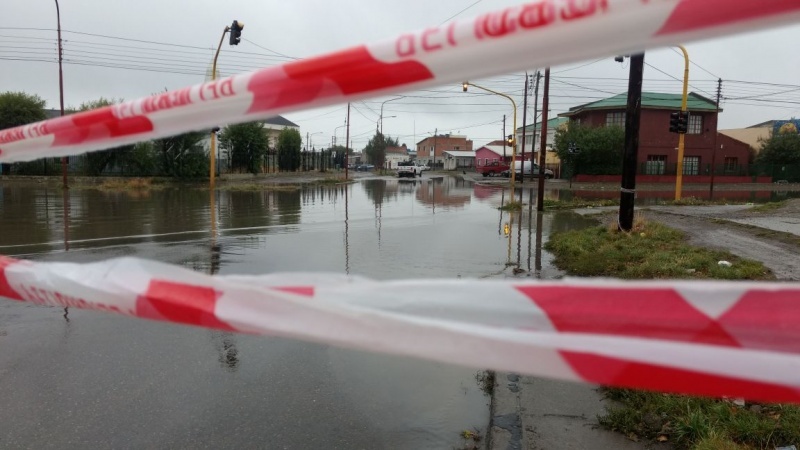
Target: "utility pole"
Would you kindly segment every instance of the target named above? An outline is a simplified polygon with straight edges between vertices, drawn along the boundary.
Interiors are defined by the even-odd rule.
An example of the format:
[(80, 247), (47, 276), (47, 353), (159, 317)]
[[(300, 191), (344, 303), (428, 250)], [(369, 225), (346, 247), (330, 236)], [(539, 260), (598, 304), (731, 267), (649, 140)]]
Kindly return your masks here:
[(543, 101), (541, 127), (541, 133), (539, 155), (539, 165), (540, 170), (538, 183), (537, 208), (540, 212), (544, 210), (544, 198), (545, 170), (546, 159), (547, 129), (549, 102), (549, 91), (550, 69), (548, 66), (545, 70), (544, 81)]
[[(60, 116), (64, 116), (64, 100), (63, 77), (62, 65), (63, 55), (60, 18), (60, 10), (58, 0), (55, 0), (57, 15), (57, 19), (58, 53), (59, 75)], [(62, 157), (61, 160), (63, 189), (68, 189), (67, 161), (67, 157)]]
[(619, 230), (629, 232), (633, 227), (637, 161), (637, 155), (638, 151), (641, 108), (641, 100), (644, 64), (644, 52), (630, 56), (630, 68), (625, 128), (625, 146), (623, 158), (623, 167), (618, 226)]
[(438, 135), (438, 128), (439, 127), (435, 128), (434, 139), (434, 144), (431, 154), (432, 152), (433, 160), (433, 166), (432, 170), (436, 169), (435, 168), (436, 159), (436, 155), (435, 155), (437, 143)]
[(345, 153), (346, 157), (345, 168), (345, 180), (348, 180), (349, 162), (349, 158), (348, 151), (349, 147), (350, 127), (350, 104), (348, 101), (347, 112), (347, 121), (346, 134)]
[[(525, 127), (526, 123), (527, 104), (529, 85), (529, 78), (526, 70), (525, 79), (524, 90), (522, 127), (521, 126), (522, 134), (522, 140), (521, 138), (522, 150), (521, 158), (522, 164), (522, 171), (521, 182), (524, 182), (524, 167), (525, 155), (526, 133)], [(523, 200), (523, 193), (524, 189), (520, 189), (520, 199), (519, 203), (522, 204)], [(534, 131), (535, 129), (535, 122), (534, 124)], [(520, 227), (522, 222), (520, 221)], [(516, 133), (516, 129), (514, 132)], [(518, 259), (519, 261), (519, 254)]]
[[(504, 161), (503, 161), (505, 164), (506, 154), (506, 141), (507, 143), (506, 136), (506, 115), (503, 115), (503, 128), (502, 132), (503, 148), (503, 155)], [(514, 170), (512, 166), (512, 171)]]
[(718, 146), (717, 139), (719, 131), (718, 131), (721, 94), (722, 83), (722, 79), (720, 77), (718, 80), (718, 84), (716, 102), (716, 127), (714, 137), (714, 146), (712, 150), (711, 172), (710, 189), (710, 199), (714, 200), (713, 199), (714, 184), (715, 170), (715, 160), (717, 148)]
[[(533, 123), (534, 125), (533, 129), (532, 152), (532, 161), (533, 159), (533, 148), (535, 147), (536, 139), (536, 126), (535, 126), (538, 115), (538, 93), (540, 81), (542, 76), (540, 71), (537, 70), (534, 91), (535, 92), (534, 97), (534, 119)], [(531, 173), (531, 181), (533, 178), (533, 173)], [(524, 179), (524, 173), (523, 176)]]

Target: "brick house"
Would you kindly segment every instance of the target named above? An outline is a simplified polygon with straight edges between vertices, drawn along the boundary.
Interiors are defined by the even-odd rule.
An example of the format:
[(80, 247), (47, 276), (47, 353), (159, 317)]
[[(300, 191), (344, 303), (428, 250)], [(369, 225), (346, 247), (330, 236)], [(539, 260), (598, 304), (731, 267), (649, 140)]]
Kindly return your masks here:
[(466, 136), (461, 135), (441, 134), (443, 135), (430, 136), (420, 141), (416, 144), (417, 160), (424, 164), (434, 169), (434, 158), (435, 160), (435, 168), (443, 168), (444, 154), (447, 151), (473, 151), (473, 141), (469, 140)]
[[(745, 175), (750, 161), (750, 148), (748, 144), (717, 132), (718, 115), (715, 102), (694, 92), (688, 95), (688, 110), (690, 114), (684, 148), (683, 173), (685, 182), (709, 182), (713, 160), (717, 175)], [(638, 178), (643, 181), (674, 181), (677, 165), (678, 134), (669, 132), (670, 113), (681, 110), (681, 94), (642, 93), (638, 159)], [(608, 98), (574, 107), (558, 116), (570, 118), (569, 125), (597, 127), (604, 126), (625, 126), (627, 92)], [(714, 153), (715, 142), (718, 149)], [(582, 175), (578, 179), (587, 177)]]

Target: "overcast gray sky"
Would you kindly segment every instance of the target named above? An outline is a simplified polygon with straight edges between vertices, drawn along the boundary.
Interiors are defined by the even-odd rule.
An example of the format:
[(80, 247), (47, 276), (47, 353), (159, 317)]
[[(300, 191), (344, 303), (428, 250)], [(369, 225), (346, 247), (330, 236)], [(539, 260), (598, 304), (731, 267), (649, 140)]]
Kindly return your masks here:
[[(524, 2), (517, 0), (379, 0), (300, 0), (290, 1), (241, 0), (234, 2), (203, 0), (60, 0), (65, 56), (64, 75), (66, 104), (75, 106), (98, 97), (132, 99), (203, 82), (223, 28), (235, 19), (245, 23), (241, 44), (231, 50), (226, 41), (218, 62), (222, 75), (244, 72), (298, 58), (313, 56), (359, 44), (391, 38), (401, 33), (443, 23), (452, 17), (464, 18)], [(800, 39), (800, 25), (685, 45), (691, 57), (690, 90), (713, 98), (718, 78), (723, 78), (721, 128), (739, 128), (768, 120), (800, 117), (800, 56), (795, 48)], [(0, 91), (23, 91), (37, 94), (46, 100), (49, 107), (58, 108), (58, 84), (55, 6), (53, 0), (5, 0), (0, 21)], [(411, 92), (408, 97), (384, 104), (384, 132), (411, 146), (435, 130), (469, 135), (477, 145), (502, 137), (502, 116), (512, 117), (510, 103), (500, 97), (463, 94), (459, 85), (437, 87), (436, 92)], [(613, 55), (552, 69), (550, 117), (582, 103), (626, 92), (628, 65), (614, 62)], [(644, 89), (650, 92), (680, 93), (684, 59), (673, 49), (664, 49), (647, 52)], [(336, 128), (344, 123), (346, 105), (340, 105), (285, 115), (300, 126), (303, 137), (311, 132), (314, 147), (327, 147)], [(390, 97), (354, 103), (351, 113), (352, 146), (360, 150), (374, 133), (382, 101)], [(524, 72), (471, 81), (511, 94), (522, 105)], [(337, 131), (339, 143), (344, 143), (344, 127)]]

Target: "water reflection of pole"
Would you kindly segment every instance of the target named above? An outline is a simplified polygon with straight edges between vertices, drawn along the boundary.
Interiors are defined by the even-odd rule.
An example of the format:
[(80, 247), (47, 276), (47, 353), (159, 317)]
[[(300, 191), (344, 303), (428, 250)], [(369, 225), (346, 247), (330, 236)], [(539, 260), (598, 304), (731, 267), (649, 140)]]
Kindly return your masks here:
[(541, 279), (542, 263), (542, 257), (543, 217), (543, 213), (537, 211), (536, 234), (535, 262), (535, 273), (537, 278)]
[(529, 273), (531, 270), (531, 258), (532, 238), (531, 233), (532, 235), (532, 214), (533, 194), (533, 190), (531, 187), (529, 190), (529, 211), (528, 232), (528, 236), (527, 269)]
[(501, 236), (503, 235), (503, 229), (502, 224), (503, 212), (502, 207), (504, 204), (504, 196), (505, 190), (503, 189), (501, 193), (501, 200), (500, 217), (498, 225), (498, 235)]
[(210, 196), (210, 207), (211, 229), (211, 246), (210, 269), (209, 271), (211, 275), (216, 275), (219, 271), (221, 263), (221, 246), (217, 242), (217, 226), (216, 203), (216, 190), (209, 190)]
[[(520, 208), (520, 217), (518, 222), (517, 251), (517, 268), (519, 269), (521, 265), (521, 246), (522, 224), (522, 211)], [(522, 201), (523, 189), (520, 189), (520, 204)]]
[(63, 209), (64, 241), (65, 251), (69, 251), (69, 234), (70, 212), (70, 203), (69, 192), (66, 188), (62, 191), (63, 195)]
[(350, 275), (349, 274), (350, 270), (349, 259), (349, 202), (348, 198), (349, 194), (349, 189), (348, 185), (344, 185), (345, 197), (345, 262), (346, 274)]

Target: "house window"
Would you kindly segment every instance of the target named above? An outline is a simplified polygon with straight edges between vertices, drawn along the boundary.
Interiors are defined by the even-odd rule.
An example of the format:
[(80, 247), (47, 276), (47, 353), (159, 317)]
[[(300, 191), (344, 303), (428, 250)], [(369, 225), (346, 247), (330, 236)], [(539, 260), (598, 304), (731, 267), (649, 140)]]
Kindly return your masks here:
[(667, 159), (666, 155), (648, 155), (648, 159), (646, 165), (646, 171), (645, 171), (647, 175), (661, 175), (665, 174), (666, 159)]
[(702, 130), (703, 124), (702, 115), (690, 115), (687, 127), (687, 134), (702, 134)]
[(697, 156), (684, 156), (683, 171), (683, 175), (698, 175), (699, 173), (700, 158)]
[(738, 167), (738, 158), (736, 157), (725, 157), (724, 162), (724, 167), (725, 171), (736, 171)]
[(479, 158), (475, 159), (477, 160), (477, 165), (479, 166), (483, 165), (481, 163), (481, 159)]
[(576, 126), (580, 126), (582, 121), (581, 118), (574, 118), (573, 121)]
[(606, 126), (615, 126), (624, 127), (625, 123), (626, 113), (624, 112), (615, 112), (613, 113), (608, 113), (606, 117)]
[(492, 161), (496, 164), (497, 164), (499, 160), (498, 158), (494, 158), (494, 161)]
[(460, 147), (459, 146), (455, 146), (454, 149), (455, 151), (456, 149), (456, 151), (460, 149)]

